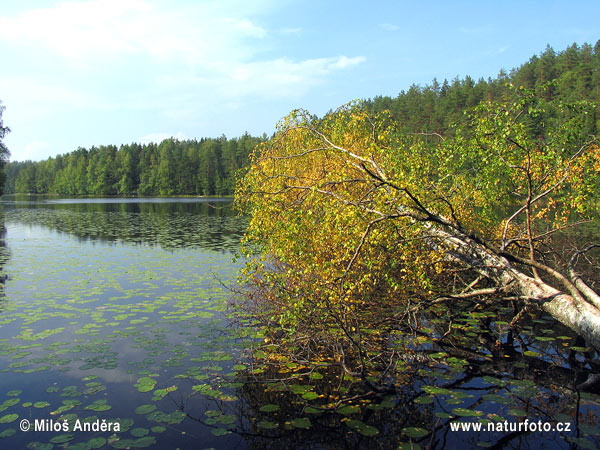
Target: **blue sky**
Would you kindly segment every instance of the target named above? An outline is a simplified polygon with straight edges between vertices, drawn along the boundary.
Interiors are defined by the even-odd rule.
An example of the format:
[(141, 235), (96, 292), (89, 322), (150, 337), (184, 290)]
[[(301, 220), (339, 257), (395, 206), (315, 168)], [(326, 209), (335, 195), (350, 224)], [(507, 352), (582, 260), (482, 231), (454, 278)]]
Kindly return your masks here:
[(475, 78), (496, 76), (501, 68), (509, 70), (543, 51), (548, 43), (558, 52), (574, 42), (595, 44), (600, 37), (600, 1), (527, 1), (477, 2), (353, 1), (223, 0), (212, 1), (144, 0), (22, 1), (4, 2), (0, 11), (0, 99), (5, 107), (3, 122), (13, 130), (5, 139), (14, 160), (38, 160), (94, 145), (157, 141), (172, 136), (181, 139), (271, 133), (279, 119), (299, 106), (319, 115), (352, 100), (380, 95), (394, 96), (411, 85), (469, 75)]

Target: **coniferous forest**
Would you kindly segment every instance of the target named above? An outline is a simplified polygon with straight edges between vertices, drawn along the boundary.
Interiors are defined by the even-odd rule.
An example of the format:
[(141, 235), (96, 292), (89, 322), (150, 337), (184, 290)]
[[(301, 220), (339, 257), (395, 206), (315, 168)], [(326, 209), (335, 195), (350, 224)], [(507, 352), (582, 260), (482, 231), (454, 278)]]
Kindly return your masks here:
[[(181, 141), (169, 139), (157, 144), (137, 144), (100, 146), (87, 149), (83, 148), (39, 162), (10, 162), (6, 168), (5, 193), (20, 193), (111, 196), (228, 195), (233, 194), (237, 170), (247, 167), (250, 155), (256, 144), (266, 139), (246, 134), (239, 138), (229, 139), (224, 137)], [(593, 47), (587, 43), (580, 46), (574, 44), (563, 51), (556, 52), (549, 46), (539, 55), (534, 55), (529, 61), (508, 73), (503, 70), (494, 78), (475, 80), (468, 76), (440, 82), (436, 80), (424, 87), (413, 85), (406, 91), (401, 91), (397, 97), (380, 96), (364, 101), (363, 106), (372, 114), (388, 109), (403, 133), (431, 133), (446, 135), (453, 132), (452, 125), (463, 123), (467, 117), (465, 113), (483, 101), (492, 101), (506, 99), (514, 94), (514, 86), (540, 90), (545, 114), (529, 124), (531, 134), (536, 136), (546, 120), (560, 119), (555, 104), (585, 100), (600, 101), (600, 40)], [(600, 128), (600, 116), (596, 108), (596, 116), (589, 121), (585, 134), (596, 134)]]
[(12, 162), (7, 165), (5, 193), (28, 193), (37, 194), (115, 196), (228, 195), (233, 193), (236, 172), (247, 165), (249, 155), (258, 142), (264, 139), (245, 135), (237, 139), (217, 138), (179, 141), (175, 139), (167, 139), (158, 144), (133, 144), (117, 146), (112, 145), (78, 149), (70, 153), (38, 162)]

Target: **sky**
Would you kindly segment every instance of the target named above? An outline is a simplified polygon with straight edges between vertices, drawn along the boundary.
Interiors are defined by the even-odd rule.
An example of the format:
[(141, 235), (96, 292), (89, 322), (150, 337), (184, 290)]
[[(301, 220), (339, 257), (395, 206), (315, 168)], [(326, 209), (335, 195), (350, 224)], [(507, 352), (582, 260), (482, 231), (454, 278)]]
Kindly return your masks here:
[(394, 97), (414, 84), (424, 86), (436, 79), (495, 77), (502, 68), (509, 71), (550, 46), (560, 52), (573, 43), (594, 45), (600, 37), (600, 1), (440, 1), (234, 0), (157, 0), (3, 1), (0, 10), (0, 100), (5, 108), (2, 122), (12, 130), (3, 140), (11, 152), (11, 160), (42, 160), (83, 147), (158, 142), (165, 138), (190, 139), (208, 137), (273, 134), (278, 121), (292, 110), (301, 107), (319, 116), (352, 100), (387, 95)]

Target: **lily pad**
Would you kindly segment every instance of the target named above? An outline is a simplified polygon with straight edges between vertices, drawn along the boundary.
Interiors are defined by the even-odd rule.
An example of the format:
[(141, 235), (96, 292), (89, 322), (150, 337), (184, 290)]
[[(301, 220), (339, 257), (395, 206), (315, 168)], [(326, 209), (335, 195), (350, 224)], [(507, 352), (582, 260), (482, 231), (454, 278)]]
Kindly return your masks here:
[(311, 427), (311, 423), (309, 419), (307, 418), (297, 418), (289, 422), (296, 428), (305, 429), (307, 429)]
[(274, 422), (264, 420), (259, 422), (257, 424), (260, 428), (267, 429), (274, 429), (278, 427), (278, 424)]
[(130, 430), (130, 432), (133, 436), (137, 437), (141, 437), (145, 436), (149, 434), (149, 430), (145, 428), (140, 428), (134, 428)]
[(407, 436), (411, 438), (421, 438), (429, 434), (429, 431), (426, 430), (422, 428), (416, 427), (407, 427), (402, 429), (402, 433)]
[(136, 414), (144, 415), (154, 411), (158, 408), (155, 405), (147, 404), (146, 405), (142, 405), (136, 408), (135, 411)]
[(230, 433), (230, 431), (225, 428), (218, 427), (220, 428), (215, 428), (211, 430), (211, 434), (218, 437), (221, 436), (223, 436)]
[(458, 416), (463, 417), (478, 417), (484, 414), (483, 413), (482, 411), (474, 410), (462, 408), (454, 408), (453, 410), (452, 408), (452, 413)]
[(11, 423), (17, 419), (18, 419), (19, 415), (15, 413), (11, 413), (13, 414), (8, 414), (1, 417), (0, 418), (0, 423), (4, 424), (9, 423)]
[(74, 439), (75, 435), (73, 434), (61, 434), (50, 439), (50, 443), (57, 444), (63, 444), (70, 441)]

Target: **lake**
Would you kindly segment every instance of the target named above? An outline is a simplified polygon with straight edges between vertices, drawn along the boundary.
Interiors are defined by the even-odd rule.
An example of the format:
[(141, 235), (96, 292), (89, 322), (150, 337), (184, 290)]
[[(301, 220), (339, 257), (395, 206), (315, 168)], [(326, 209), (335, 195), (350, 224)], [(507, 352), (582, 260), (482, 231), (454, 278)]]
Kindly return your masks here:
[[(314, 354), (314, 361), (294, 361), (284, 347), (265, 339), (262, 331), (231, 310), (237, 274), (245, 261), (235, 258), (247, 219), (235, 215), (228, 199), (54, 199), (30, 197), (3, 197), (2, 212), (5, 229), (0, 254), (5, 279), (0, 306), (0, 448), (58, 449), (135, 448), (175, 449), (344, 448), (597, 448), (600, 442), (597, 364), (582, 342), (549, 317), (531, 312), (518, 325), (509, 326), (515, 312), (509, 303), (476, 309), (437, 305), (419, 318), (422, 328), (385, 330), (385, 337), (378, 336), (378, 355), (392, 355), (393, 367), (386, 367), (377, 389), (370, 389), (359, 377), (346, 374), (322, 355)], [(496, 427), (491, 431), (453, 430), (458, 423)], [(526, 420), (553, 428), (548, 431), (516, 428)]]
[[(232, 262), (246, 223), (231, 211), (231, 201), (192, 199), (115, 199), (39, 200), (27, 198), (4, 200), (4, 273), (7, 277), (0, 305), (0, 422), (1, 448), (52, 448), (68, 444), (68, 448), (132, 447), (181, 448), (239, 447), (239, 435), (216, 436), (210, 432), (217, 427), (201, 425), (184, 414), (202, 417), (217, 404), (236, 402), (235, 389), (226, 385), (232, 380), (244, 334), (225, 317), (229, 292), (224, 286), (230, 284), (241, 264)], [(89, 432), (19, 431), (20, 420), (29, 419), (33, 430), (36, 419), (58, 421), (61, 416), (65, 421), (106, 419), (108, 424), (120, 419), (120, 432)], [(211, 391), (209, 397), (192, 388), (206, 383), (220, 384)]]

